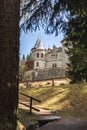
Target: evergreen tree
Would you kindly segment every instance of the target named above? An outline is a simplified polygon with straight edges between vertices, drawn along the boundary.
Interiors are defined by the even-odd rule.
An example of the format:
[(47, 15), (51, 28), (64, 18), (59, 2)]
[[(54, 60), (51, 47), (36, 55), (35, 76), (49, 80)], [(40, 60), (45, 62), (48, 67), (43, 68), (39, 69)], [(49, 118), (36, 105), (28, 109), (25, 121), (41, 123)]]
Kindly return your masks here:
[(87, 59), (86, 54), (87, 56), (87, 49), (83, 46), (85, 45), (81, 44), (83, 45), (77, 44), (72, 47), (70, 47), (66, 53), (68, 53), (69, 57), (69, 63), (67, 65), (67, 69), (68, 67), (67, 71), (67, 75), (71, 80), (72, 83), (78, 82), (82, 82), (87, 80)]
[(25, 55), (23, 54), (22, 60), (25, 60)]
[[(68, 65), (68, 69), (67, 73), (70, 78), (72, 81), (73, 82), (80, 82), (87, 81), (87, 56), (86, 58), (87, 52), (87, 36), (86, 38), (87, 32), (87, 23), (86, 25), (87, 17), (87, 13), (85, 9), (83, 12), (84, 13), (77, 13), (79, 14), (74, 17), (71, 17), (69, 21), (68, 26), (66, 30), (66, 36), (67, 34), (66, 43), (67, 48), (68, 46), (68, 50), (67, 54), (69, 55), (69, 61), (70, 61)], [(79, 8), (80, 12), (82, 12), (81, 9), (80, 10)]]
[(21, 61), (20, 60), (19, 67), (19, 80), (22, 81), (23, 81), (24, 75), (26, 69), (26, 65), (25, 62)]
[(32, 60), (32, 56), (30, 51), (30, 55), (29, 53), (26, 57), (26, 62), (29, 62), (27, 61)]
[[(21, 17), (23, 17), (24, 15), (25, 20), (24, 18), (24, 22), (25, 23), (21, 24), (22, 29), (29, 30), (34, 31), (32, 30), (36, 31), (38, 28), (39, 30), (41, 25), (42, 27), (45, 31), (45, 32), (50, 34), (52, 33), (56, 33), (54, 34), (58, 35), (58, 31), (63, 30), (63, 31), (67, 29), (69, 23), (71, 18), (75, 18), (79, 15), (82, 19), (82, 15), (83, 17), (86, 11), (87, 13), (87, 1), (85, 0), (78, 2), (80, 1), (77, 1), (73, 0), (75, 1), (69, 0), (70, 1), (64, 0), (54, 0), (54, 2), (51, 1), (53, 0), (39, 0), (41, 1), (35, 0), (37, 1), (33, 0), (27, 0), (27, 1), (25, 0), (21, 9)], [(77, 25), (79, 21), (75, 22), (77, 23), (73, 23), (71, 24)]]
[(26, 62), (29, 61), (30, 57), (29, 53), (26, 57)]

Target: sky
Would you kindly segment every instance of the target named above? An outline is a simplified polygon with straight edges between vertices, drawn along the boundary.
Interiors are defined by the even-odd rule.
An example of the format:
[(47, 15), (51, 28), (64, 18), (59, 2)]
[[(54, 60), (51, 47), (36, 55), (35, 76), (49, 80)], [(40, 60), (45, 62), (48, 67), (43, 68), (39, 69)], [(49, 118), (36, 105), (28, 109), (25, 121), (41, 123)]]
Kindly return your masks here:
[(56, 45), (57, 47), (61, 46), (61, 40), (63, 40), (63, 34), (61, 33), (57, 36), (55, 36), (55, 34), (48, 35), (44, 33), (44, 30), (40, 29), (42, 30), (39, 30), (35, 32), (30, 32), (26, 33), (22, 32), (20, 36), (20, 59), (22, 59), (23, 53), (26, 57), (26, 55), (30, 54), (31, 49), (33, 48), (38, 38), (39, 37), (40, 37), (43, 44), (46, 49), (49, 47), (50, 48), (52, 48), (53, 45)]

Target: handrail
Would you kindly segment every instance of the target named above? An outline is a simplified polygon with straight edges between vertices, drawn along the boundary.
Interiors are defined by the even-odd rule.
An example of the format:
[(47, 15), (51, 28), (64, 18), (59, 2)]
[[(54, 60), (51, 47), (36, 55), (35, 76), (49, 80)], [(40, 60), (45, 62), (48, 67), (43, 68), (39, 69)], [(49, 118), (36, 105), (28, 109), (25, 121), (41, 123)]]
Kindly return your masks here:
[(24, 105), (29, 108), (30, 108), (30, 115), (32, 113), (32, 109), (38, 111), (39, 113), (40, 110), (33, 107), (32, 106), (33, 99), (34, 100), (40, 103), (41, 103), (41, 101), (37, 99), (27, 95), (21, 92), (20, 93), (20, 94), (28, 98), (30, 98), (30, 105), (28, 105), (22, 102), (18, 102), (23, 105)]
[(25, 94), (21, 92), (20, 93), (20, 94), (25, 96), (29, 98), (31, 98), (36, 101), (38, 102), (42, 102), (41, 101), (35, 98)]

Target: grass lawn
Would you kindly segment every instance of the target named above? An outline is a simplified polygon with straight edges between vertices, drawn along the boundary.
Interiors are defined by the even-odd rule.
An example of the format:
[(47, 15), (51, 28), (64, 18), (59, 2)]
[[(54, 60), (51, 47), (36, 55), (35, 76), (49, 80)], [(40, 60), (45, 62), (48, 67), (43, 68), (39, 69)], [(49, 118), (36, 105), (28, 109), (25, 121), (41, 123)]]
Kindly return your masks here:
[[(78, 118), (87, 119), (87, 84), (71, 84), (67, 85), (53, 86), (32, 87), (31, 87), (24, 89), (20, 89), (20, 92), (22, 92), (30, 96), (32, 96), (42, 101), (41, 102), (40, 104), (35, 102), (32, 104), (36, 104), (40, 106), (39, 107), (47, 109), (54, 111), (56, 115), (58, 115), (62, 117), (74, 117)], [(23, 97), (24, 96), (19, 95), (20, 99), (24, 101), (27, 101), (27, 98)], [(20, 113), (23, 114), (23, 112)], [(36, 118), (35, 115), (34, 118)]]

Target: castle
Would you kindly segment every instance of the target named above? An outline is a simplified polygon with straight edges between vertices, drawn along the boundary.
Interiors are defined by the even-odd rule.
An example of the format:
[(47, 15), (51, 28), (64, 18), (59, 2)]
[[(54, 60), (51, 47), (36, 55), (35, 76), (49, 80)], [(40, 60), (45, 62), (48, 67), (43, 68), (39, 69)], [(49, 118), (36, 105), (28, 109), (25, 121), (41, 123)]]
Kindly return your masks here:
[(40, 38), (38, 38), (34, 46), (31, 50), (31, 56), (34, 62), (33, 69), (35, 70), (47, 68), (62, 68), (60, 67), (65, 68), (66, 66), (67, 61), (68, 63), (68, 57), (66, 53), (65, 52), (64, 41), (60, 42), (62, 43), (62, 46), (60, 47), (56, 47), (54, 44), (52, 50), (51, 48), (45, 49), (42, 42)]
[(68, 57), (66, 53), (65, 52), (64, 40), (60, 43), (62, 43), (62, 46), (60, 47), (56, 47), (54, 44), (52, 49), (50, 48), (46, 49), (43, 44), (40, 38), (38, 38), (34, 46), (31, 50), (31, 57), (29, 61), (27, 62), (28, 70), (25, 74), (24, 78), (25, 77), (26, 77), (25, 80), (26, 78), (30, 79), (30, 76), (32, 80), (40, 80), (51, 79), (55, 78), (53, 79), (65, 78), (66, 76), (65, 77), (66, 64), (68, 61)]

